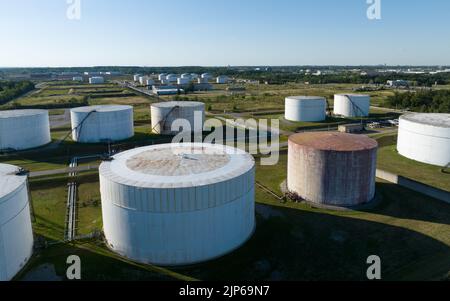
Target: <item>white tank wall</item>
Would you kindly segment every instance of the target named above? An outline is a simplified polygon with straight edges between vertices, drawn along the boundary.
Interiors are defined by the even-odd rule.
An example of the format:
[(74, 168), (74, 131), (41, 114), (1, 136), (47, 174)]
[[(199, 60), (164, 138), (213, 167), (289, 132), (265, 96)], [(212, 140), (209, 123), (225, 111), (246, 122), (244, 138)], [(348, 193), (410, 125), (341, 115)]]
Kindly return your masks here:
[[(96, 106), (92, 107), (71, 109), (72, 135), (72, 139), (77, 142), (86, 143), (99, 143), (107, 140), (116, 141), (124, 140), (134, 136), (134, 126), (133, 107), (129, 106)], [(85, 120), (82, 126), (75, 130), (76, 127), (84, 121)], [(93, 112), (87, 117), (91, 110), (97, 110), (97, 112)]]
[(0, 255), (0, 281), (9, 281), (21, 270), (32, 256), (34, 242), (31, 221), (30, 210), (26, 180), (26, 176), (7, 175), (16, 172), (19, 168), (9, 165), (0, 164)]
[[(205, 119), (205, 104), (198, 102), (168, 102), (170, 103), (154, 104), (151, 107), (151, 118), (153, 131), (158, 134), (167, 135), (177, 134), (178, 132), (172, 130), (172, 125), (175, 120), (180, 119), (184, 119), (188, 121), (193, 132), (202, 132)], [(195, 123), (195, 112), (200, 112), (201, 121), (197, 123)], [(179, 108), (171, 109), (177, 106)], [(165, 122), (163, 123), (164, 118)]]
[(322, 121), (326, 119), (326, 99), (321, 97), (289, 97), (285, 99), (285, 119), (292, 121), (299, 122), (309, 122)]
[[(100, 168), (100, 183), (104, 232), (110, 248), (125, 257), (141, 262), (167, 266), (188, 265), (214, 259), (234, 250), (247, 241), (254, 231), (255, 223), (254, 183), (255, 179), (254, 160), (245, 172), (236, 172), (235, 177), (225, 176), (220, 181), (205, 185), (200, 185), (195, 177), (186, 176), (185, 185), (181, 186), (171, 183), (170, 177), (164, 177), (168, 183), (152, 188), (145, 188), (145, 179), (133, 181), (126, 177), (127, 184), (112, 171), (111, 165), (115, 162), (103, 162)], [(176, 182), (181, 177), (174, 176)], [(229, 169), (228, 165), (223, 173)]]
[[(365, 117), (369, 116), (370, 110), (370, 96), (368, 95), (350, 94), (346, 95), (342, 94), (338, 94), (334, 96), (334, 115), (340, 115), (346, 117)], [(355, 104), (359, 109), (355, 108), (353, 104)]]
[[(445, 166), (450, 163), (450, 127), (445, 127), (435, 126), (419, 122), (407, 120), (402, 116), (400, 119), (397, 150), (403, 156), (416, 161), (439, 166)], [(446, 116), (450, 121), (450, 114), (440, 114)]]
[(48, 112), (43, 110), (18, 110), (14, 111), (4, 111), (0, 112), (0, 150), (5, 149), (24, 150), (39, 147), (47, 144), (51, 142), (49, 118)]
[(177, 84), (179, 85), (183, 85), (191, 83), (190, 82), (190, 78), (178, 78), (177, 80)]

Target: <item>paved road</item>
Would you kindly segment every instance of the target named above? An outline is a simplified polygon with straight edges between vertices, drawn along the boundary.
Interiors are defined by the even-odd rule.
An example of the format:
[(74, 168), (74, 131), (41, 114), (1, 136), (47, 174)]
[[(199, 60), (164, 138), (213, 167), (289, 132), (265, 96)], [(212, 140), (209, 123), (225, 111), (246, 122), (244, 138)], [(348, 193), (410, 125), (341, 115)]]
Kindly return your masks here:
[(49, 116), (50, 122), (50, 127), (53, 128), (63, 127), (67, 125), (70, 125), (71, 121), (70, 114), (70, 109), (64, 109), (64, 114), (60, 115), (51, 115)]

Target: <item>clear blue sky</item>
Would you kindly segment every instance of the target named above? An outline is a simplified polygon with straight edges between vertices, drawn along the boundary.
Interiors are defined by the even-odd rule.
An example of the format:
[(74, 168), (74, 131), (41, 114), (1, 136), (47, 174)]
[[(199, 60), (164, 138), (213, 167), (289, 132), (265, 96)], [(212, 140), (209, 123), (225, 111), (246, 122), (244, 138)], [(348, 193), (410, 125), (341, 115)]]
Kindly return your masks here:
[(370, 64), (450, 65), (450, 0), (382, 0), (382, 20), (370, 21), (365, 14), (368, 6), (365, 0), (160, 0), (81, 0), (81, 21), (69, 21), (66, 16), (67, 0), (0, 0), (0, 66), (84, 66), (117, 65), (156, 66), (188, 66), (192, 65), (213, 66), (238, 65), (354, 65)]

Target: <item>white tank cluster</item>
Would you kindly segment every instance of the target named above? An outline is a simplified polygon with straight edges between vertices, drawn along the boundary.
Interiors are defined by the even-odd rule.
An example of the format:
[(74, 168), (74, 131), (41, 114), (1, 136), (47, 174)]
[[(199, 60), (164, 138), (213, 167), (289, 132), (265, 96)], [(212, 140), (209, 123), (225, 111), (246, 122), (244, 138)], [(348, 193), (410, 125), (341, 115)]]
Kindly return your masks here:
[(30, 149), (42, 146), (51, 142), (50, 128), (48, 111), (42, 110), (13, 110), (11, 111), (0, 111), (0, 150), (17, 150), (15, 151)]
[(118, 154), (109, 162), (103, 162), (99, 168), (104, 231), (109, 247), (121, 255), (139, 262), (170, 266), (194, 264), (216, 258), (235, 250), (248, 240), (255, 228), (255, 187), (255, 163), (253, 157), (242, 151), (224, 145), (200, 144), (167, 144), (140, 148)]
[(365, 117), (369, 116), (370, 110), (370, 96), (362, 94), (336, 94), (334, 97), (334, 114), (339, 115), (345, 117)]
[(450, 164), (450, 114), (433, 114), (409, 113), (400, 117), (398, 140), (397, 150), (403, 156), (413, 160), (442, 167)]
[(0, 281), (9, 281), (21, 270), (32, 256), (34, 242), (31, 222), (27, 175), (19, 175), (19, 168), (11, 165), (0, 164)]
[(181, 131), (186, 131), (186, 129), (180, 130), (173, 130), (171, 126), (175, 123), (173, 122), (182, 120), (189, 125), (192, 132), (202, 132), (205, 118), (205, 104), (200, 102), (182, 101), (174, 101), (170, 102), (155, 103), (151, 105), (151, 114), (152, 128), (154, 133), (165, 135), (173, 135), (178, 133)]
[(308, 96), (294, 96), (285, 98), (285, 119), (290, 121), (299, 122), (311, 122), (322, 121), (326, 119), (326, 111), (327, 103), (326, 99), (322, 97)]
[(136, 82), (138, 82), (140, 77), (142, 76), (140, 74), (136, 74), (133, 76), (133, 80)]
[(118, 141), (127, 139), (134, 136), (134, 131), (133, 106), (112, 105), (103, 105), (101, 106), (92, 106), (76, 108), (71, 110), (72, 132), (72, 137), (74, 141), (82, 143), (97, 143), (109, 141)]

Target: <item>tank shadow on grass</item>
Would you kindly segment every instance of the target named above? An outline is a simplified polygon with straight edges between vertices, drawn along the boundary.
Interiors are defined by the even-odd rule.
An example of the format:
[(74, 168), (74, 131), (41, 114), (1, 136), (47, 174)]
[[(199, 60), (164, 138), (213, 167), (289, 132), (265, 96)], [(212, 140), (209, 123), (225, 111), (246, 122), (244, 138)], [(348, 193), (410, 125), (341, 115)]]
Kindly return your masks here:
[[(173, 270), (195, 278), (206, 280), (366, 280), (367, 258), (371, 255), (378, 255), (382, 259), (384, 279), (393, 279), (398, 271), (419, 260), (430, 258), (437, 254), (445, 254), (450, 259), (450, 246), (425, 235), (405, 229), (374, 222), (286, 208), (275, 208), (265, 205), (258, 205), (258, 223), (256, 232), (249, 242), (235, 252), (215, 261), (191, 267)], [(441, 277), (445, 272), (445, 265), (442, 273), (425, 275), (422, 277)], [(450, 262), (446, 261), (447, 269), (450, 270)], [(260, 212), (274, 211), (268, 215)]]

